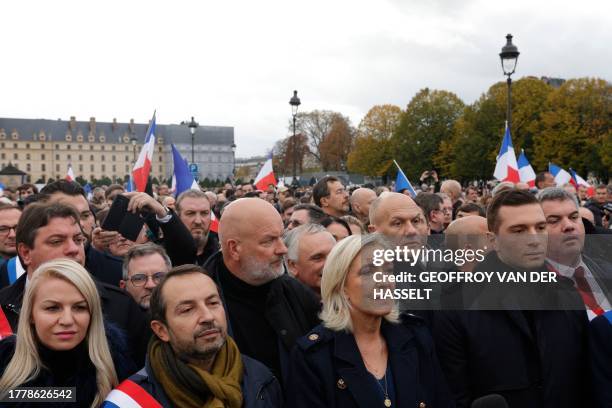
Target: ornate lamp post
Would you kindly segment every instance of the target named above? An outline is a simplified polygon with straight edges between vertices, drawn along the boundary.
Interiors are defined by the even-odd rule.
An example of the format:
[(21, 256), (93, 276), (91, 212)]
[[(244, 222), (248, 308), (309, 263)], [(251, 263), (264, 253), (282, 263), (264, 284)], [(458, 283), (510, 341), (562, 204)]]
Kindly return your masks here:
[(289, 102), (292, 108), (293, 128), (292, 151), (293, 161), (293, 165), (292, 184), (297, 184), (297, 159), (296, 136), (296, 117), (298, 110), (298, 108), (301, 102), (297, 95), (298, 90), (294, 90), (293, 96)]
[(507, 76), (507, 114), (506, 112), (508, 130), (509, 128), (511, 131), (511, 85), (512, 83), (511, 76), (515, 71), (519, 54), (518, 48), (511, 42), (513, 37), (510, 33), (506, 35), (507, 42), (499, 55), (501, 60), (502, 67), (504, 75)]

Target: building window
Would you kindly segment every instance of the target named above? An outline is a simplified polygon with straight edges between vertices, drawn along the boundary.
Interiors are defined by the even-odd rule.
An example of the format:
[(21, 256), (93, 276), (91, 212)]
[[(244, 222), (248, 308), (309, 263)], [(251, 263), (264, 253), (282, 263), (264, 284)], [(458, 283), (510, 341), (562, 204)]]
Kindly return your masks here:
[(66, 134), (65, 139), (67, 142), (71, 142), (72, 140), (72, 135), (70, 134)]
[(45, 154), (41, 154), (41, 160), (45, 160), (46, 159), (46, 155)]
[(83, 142), (83, 135), (77, 135), (77, 139), (76, 137), (77, 142)]
[(105, 157), (103, 154), (101, 157), (101, 161), (104, 162), (105, 161)]
[(60, 150), (60, 148), (58, 144), (56, 144), (55, 147), (56, 150)]
[(104, 143), (106, 139), (104, 135), (101, 135), (99, 138), (100, 142)]
[(71, 160), (71, 156), (69, 153), (67, 156), (67, 160), (71, 161), (69, 160)]
[(101, 150), (104, 151), (105, 150), (105, 146), (103, 145), (101, 145)]
[(111, 150), (113, 151), (117, 150), (116, 149), (115, 145), (112, 145)]
[(92, 150), (94, 150), (94, 145), (90, 145), (90, 150), (94, 151)]
[(29, 153), (26, 153), (26, 160), (30, 160), (31, 158)]
[(0, 148), (4, 149), (5, 148), (5, 144), (3, 141), (0, 145)]
[(125, 150), (126, 152), (129, 151), (129, 146), (125, 146)]
[(60, 172), (59, 171), (60, 169), (60, 165), (58, 164), (56, 164), (56, 171)]
[(127, 154), (125, 157), (125, 161), (128, 162), (129, 161), (129, 157)]
[(116, 160), (116, 156), (114, 155), (112, 155), (112, 161), (115, 162)]
[(41, 171), (44, 171), (42, 172), (46, 171), (46, 165), (47, 164), (43, 163), (41, 165)]
[(69, 143), (66, 147), (67, 150), (71, 150), (71, 146)]
[(79, 164), (78, 168), (79, 166), (79, 172), (83, 172), (83, 165), (81, 164)]
[(162, 173), (163, 171), (161, 164), (159, 167), (159, 172)]
[(41, 145), (41, 149), (45, 149), (45, 145), (43, 142)]
[(56, 153), (55, 160), (60, 160), (60, 156), (61, 155), (57, 154)]
[(80, 153), (78, 156), (78, 160), (80, 161), (84, 160), (81, 158), (83, 157)]
[(83, 150), (83, 145), (81, 144), (79, 144), (78, 147), (79, 150)]
[(94, 155), (90, 155), (90, 161), (92, 161), (93, 163), (94, 159)]
[(129, 173), (129, 165), (126, 165), (125, 168), (125, 172), (128, 173)]
[(116, 171), (116, 164), (115, 166), (113, 163), (112, 168), (113, 173), (117, 172)]
[(163, 161), (163, 155), (162, 157), (160, 154), (159, 159), (160, 162)]
[(95, 141), (95, 136), (91, 135), (88, 136), (88, 141), (92, 143)]
[(26, 171), (30, 172), (31, 170), (31, 165), (32, 164), (28, 163), (26, 165)]
[(17, 160), (18, 160), (18, 154), (16, 153), (14, 153), (14, 159)]
[(94, 166), (92, 163), (90, 166), (90, 171), (93, 172), (94, 172)]
[(101, 171), (104, 173), (106, 169), (105, 166), (105, 164), (102, 164), (101, 167)]
[(162, 148), (160, 145), (159, 150), (160, 154), (162, 152)]
[(16, 143), (14, 143), (13, 146), (14, 149), (17, 149), (18, 148), (18, 144)]
[(28, 142), (26, 145), (26, 149), (30, 149), (30, 145)]
[(4, 160), (6, 155), (4, 154), (6, 153), (1, 153), (0, 158)]

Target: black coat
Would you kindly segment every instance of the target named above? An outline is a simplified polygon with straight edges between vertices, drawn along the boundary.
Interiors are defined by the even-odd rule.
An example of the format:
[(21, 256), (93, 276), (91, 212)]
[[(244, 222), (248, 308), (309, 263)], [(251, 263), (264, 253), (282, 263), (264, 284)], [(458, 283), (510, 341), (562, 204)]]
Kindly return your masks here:
[(120, 258), (98, 250), (89, 244), (85, 248), (85, 253), (86, 257), (85, 264), (85, 268), (100, 282), (118, 287), (119, 287), (119, 281), (122, 280), (122, 270), (123, 260)]
[[(152, 333), (145, 315), (132, 298), (117, 287), (94, 281), (100, 296), (102, 309), (105, 319), (125, 331), (129, 349), (137, 366), (142, 367), (144, 363), (148, 341)], [(0, 290), (0, 304), (14, 333), (17, 331), (19, 314), (23, 298), (27, 274), (24, 274), (12, 285)]]
[(612, 311), (608, 311), (607, 313), (592, 320), (590, 324), (589, 348), (590, 354), (590, 363), (595, 407), (612, 407)]
[[(358, 408), (384, 407), (375, 380), (367, 370), (364, 364), (353, 335), (344, 331), (333, 331), (320, 325), (299, 340), (291, 355), (291, 364), (286, 393), (288, 406), (295, 408)], [(396, 400), (393, 406), (410, 408), (422, 406), (431, 407), (453, 407), (454, 405), (434, 351), (433, 341), (421, 318), (414, 316), (404, 316), (401, 324), (391, 324), (384, 321), (381, 328), (388, 346), (390, 368), (394, 382)]]
[[(241, 389), (243, 396), (243, 408), (277, 408), (283, 405), (281, 389), (277, 380), (272, 374), (269, 369), (259, 362), (246, 356), (242, 355), (242, 360), (244, 369), (241, 385)], [(159, 403), (164, 407), (168, 408), (173, 406), (170, 402), (162, 386), (153, 374), (148, 358), (145, 367), (137, 373), (128, 378), (141, 387)]]
[[(318, 315), (320, 304), (313, 292), (295, 279), (285, 274), (272, 281), (266, 302), (265, 318), (273, 329), (277, 337), (281, 372), (283, 379), (288, 371), (289, 355), (298, 338), (305, 334), (319, 323)], [(222, 254), (220, 251), (208, 259), (204, 267), (208, 273), (218, 285), (221, 296), (224, 302), (224, 288), (220, 279), (220, 274), (230, 273), (224, 263)], [(232, 322), (232, 316), (228, 313), (227, 317), (229, 334), (232, 335), (232, 324), (239, 324), (239, 322)], [(241, 344), (234, 336), (240, 350)], [(252, 334), (257, 337), (257, 332)]]

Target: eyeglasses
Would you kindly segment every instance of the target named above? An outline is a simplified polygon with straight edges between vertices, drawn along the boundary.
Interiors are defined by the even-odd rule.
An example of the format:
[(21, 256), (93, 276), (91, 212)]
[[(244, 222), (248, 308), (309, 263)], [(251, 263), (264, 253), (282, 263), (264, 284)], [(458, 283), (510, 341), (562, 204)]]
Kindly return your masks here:
[(11, 226), (1, 225), (0, 228), (0, 235), (7, 235), (11, 232), (9, 231), (12, 230), (16, 233), (16, 229), (17, 225)]
[(158, 272), (151, 275), (141, 274), (136, 274), (130, 277), (129, 280), (134, 286), (139, 287), (144, 286), (150, 277), (155, 285), (159, 284), (163, 278), (167, 273), (165, 272)]

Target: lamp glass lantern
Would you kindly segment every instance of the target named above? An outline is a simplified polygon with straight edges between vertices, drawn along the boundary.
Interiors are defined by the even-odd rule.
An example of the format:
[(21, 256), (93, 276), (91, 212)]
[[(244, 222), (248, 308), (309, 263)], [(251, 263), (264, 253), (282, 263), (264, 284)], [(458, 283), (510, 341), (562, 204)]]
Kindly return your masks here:
[(503, 71), (505, 76), (511, 76), (515, 71), (518, 59), (520, 53), (517, 48), (512, 42), (513, 37), (510, 33), (506, 35), (507, 42), (502, 49), (501, 53), (499, 54), (501, 61)]

